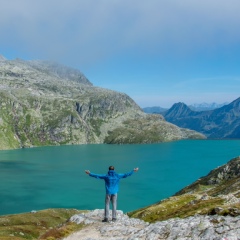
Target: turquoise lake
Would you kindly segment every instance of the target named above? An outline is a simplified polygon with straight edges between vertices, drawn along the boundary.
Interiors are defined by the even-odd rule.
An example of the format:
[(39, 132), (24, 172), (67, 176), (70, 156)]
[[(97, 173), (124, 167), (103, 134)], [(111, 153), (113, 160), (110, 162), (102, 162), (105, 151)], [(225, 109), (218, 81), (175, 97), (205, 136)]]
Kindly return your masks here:
[(85, 174), (84, 170), (89, 169), (92, 173), (107, 174), (108, 166), (114, 165), (117, 172), (122, 173), (130, 171), (135, 167), (139, 167), (139, 172), (135, 173), (130, 177), (121, 180), (118, 198), (118, 209), (128, 212), (157, 202), (172, 195), (184, 187), (190, 184), (199, 178), (208, 174), (210, 170), (226, 163), (233, 158), (240, 155), (240, 140), (186, 140), (166, 143), (139, 145), (83, 145), (48, 147), (35, 148), (4, 151), (0, 151), (0, 215), (27, 212), (50, 208), (66, 208), (89, 209), (104, 208), (104, 198), (105, 194), (104, 181), (92, 178)]

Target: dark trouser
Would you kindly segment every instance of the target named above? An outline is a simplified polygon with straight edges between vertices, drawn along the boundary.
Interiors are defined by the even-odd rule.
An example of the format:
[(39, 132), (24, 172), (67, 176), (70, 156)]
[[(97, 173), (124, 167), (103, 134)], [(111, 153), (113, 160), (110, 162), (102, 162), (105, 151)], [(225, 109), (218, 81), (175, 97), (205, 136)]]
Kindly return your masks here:
[(116, 218), (117, 201), (117, 194), (106, 194), (105, 201), (105, 215), (104, 217), (108, 219), (109, 217), (109, 206), (111, 200), (112, 206), (112, 218)]

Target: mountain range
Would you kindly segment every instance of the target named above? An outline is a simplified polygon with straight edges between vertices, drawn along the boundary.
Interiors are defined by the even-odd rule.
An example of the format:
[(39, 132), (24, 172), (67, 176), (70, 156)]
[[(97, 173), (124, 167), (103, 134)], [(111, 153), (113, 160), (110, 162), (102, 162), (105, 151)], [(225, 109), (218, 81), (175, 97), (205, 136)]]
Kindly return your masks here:
[(214, 139), (233, 139), (240, 138), (240, 97), (232, 102), (219, 108), (213, 110), (196, 112), (192, 110), (185, 104), (180, 102), (175, 104), (168, 110), (162, 113), (162, 114), (166, 120), (180, 127), (187, 128), (197, 131), (202, 133), (209, 138)]
[(0, 149), (9, 149), (50, 145), (73, 144), (104, 143), (149, 143), (191, 138), (205, 138), (204, 135), (192, 130), (180, 128), (168, 122), (160, 114), (147, 114), (126, 94), (94, 86), (80, 71), (54, 62), (36, 60), (28, 61), (19, 59), (9, 60), (0, 55)]
[[(220, 104), (214, 102), (212, 103), (197, 103), (190, 105), (188, 105), (189, 108), (194, 111), (202, 111), (213, 110), (221, 107), (228, 104), (227, 102)], [(160, 114), (170, 109), (168, 108), (163, 108), (158, 106), (155, 106), (151, 107), (145, 107), (141, 109), (146, 113), (160, 113)]]
[(211, 103), (207, 103), (203, 102), (204, 103), (196, 103), (188, 106), (191, 110), (196, 111), (204, 111), (213, 110), (219, 108), (228, 104), (230, 103), (226, 102), (225, 102), (221, 104), (215, 103), (216, 102)]

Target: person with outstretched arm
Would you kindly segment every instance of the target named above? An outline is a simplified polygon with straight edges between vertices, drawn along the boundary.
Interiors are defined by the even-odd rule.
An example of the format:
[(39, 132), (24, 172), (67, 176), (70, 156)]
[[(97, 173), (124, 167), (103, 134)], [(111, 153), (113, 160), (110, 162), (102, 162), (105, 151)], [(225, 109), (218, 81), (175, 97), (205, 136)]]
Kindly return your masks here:
[(108, 222), (109, 220), (109, 207), (110, 201), (112, 204), (112, 221), (116, 221), (117, 200), (117, 195), (119, 188), (119, 183), (120, 179), (125, 178), (132, 175), (133, 173), (138, 171), (140, 169), (136, 168), (135, 168), (131, 171), (127, 173), (121, 174), (116, 173), (114, 169), (114, 166), (110, 166), (107, 174), (96, 174), (92, 173), (88, 170), (85, 170), (86, 174), (87, 174), (92, 177), (99, 179), (103, 179), (105, 182), (106, 195), (105, 198), (105, 203), (104, 220), (103, 218), (102, 222)]

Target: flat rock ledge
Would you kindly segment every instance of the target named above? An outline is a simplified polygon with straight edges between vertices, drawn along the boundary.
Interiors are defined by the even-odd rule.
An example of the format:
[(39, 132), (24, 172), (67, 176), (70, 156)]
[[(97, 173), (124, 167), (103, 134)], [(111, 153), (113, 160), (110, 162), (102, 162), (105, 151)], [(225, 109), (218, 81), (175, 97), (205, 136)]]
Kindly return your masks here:
[(112, 222), (102, 223), (104, 209), (98, 209), (85, 213), (74, 215), (69, 220), (78, 224), (83, 223), (87, 225), (83, 229), (63, 239), (66, 240), (103, 240), (107, 239), (112, 240), (158, 240), (162, 239), (173, 240), (215, 240), (240, 240), (240, 216), (235, 217), (227, 216), (220, 216), (216, 215), (212, 216), (201, 215), (197, 215), (183, 219), (177, 218), (171, 219), (150, 224), (135, 218), (130, 218), (121, 211), (117, 210), (117, 222)]

